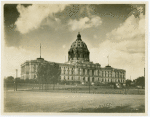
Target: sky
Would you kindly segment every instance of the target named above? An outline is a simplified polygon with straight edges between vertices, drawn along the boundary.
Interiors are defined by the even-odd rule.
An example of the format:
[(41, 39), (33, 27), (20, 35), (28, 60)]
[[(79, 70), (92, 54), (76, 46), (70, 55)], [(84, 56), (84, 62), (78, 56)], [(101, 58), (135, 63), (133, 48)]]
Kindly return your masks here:
[(18, 77), (21, 73), (20, 69), (22, 68), (19, 66), (27, 60), (34, 60), (40, 56), (40, 42), (42, 47), (42, 51), (41, 55), (45, 60), (54, 62), (63, 63), (67, 60), (68, 56), (68, 50), (70, 49), (71, 45), (77, 38), (78, 31), (80, 32), (82, 40), (85, 42), (90, 52), (90, 61), (101, 64), (102, 68), (108, 65), (108, 61), (107, 56), (109, 56), (109, 65), (115, 68), (126, 69), (126, 79), (135, 79), (140, 76), (144, 76), (145, 52), (145, 4), (6, 4), (3, 6), (4, 12), (4, 28), (3, 49), (3, 53), (2, 63), (3, 67), (2, 77), (12, 76), (16, 77), (16, 69), (18, 69)]

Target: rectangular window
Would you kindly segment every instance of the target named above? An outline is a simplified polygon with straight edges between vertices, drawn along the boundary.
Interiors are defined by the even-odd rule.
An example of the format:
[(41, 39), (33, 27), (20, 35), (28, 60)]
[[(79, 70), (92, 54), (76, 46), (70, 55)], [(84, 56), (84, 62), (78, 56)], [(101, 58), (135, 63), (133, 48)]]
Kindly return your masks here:
[(108, 77), (108, 72), (106, 70), (105, 74), (106, 72), (106, 77)]

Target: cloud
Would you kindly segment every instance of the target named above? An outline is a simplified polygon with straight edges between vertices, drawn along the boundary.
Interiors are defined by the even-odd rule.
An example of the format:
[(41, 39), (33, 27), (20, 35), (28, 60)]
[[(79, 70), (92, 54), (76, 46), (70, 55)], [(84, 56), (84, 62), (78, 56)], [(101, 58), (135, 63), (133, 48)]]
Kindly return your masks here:
[(66, 45), (61, 46), (64, 48), (66, 48)]
[[(3, 78), (8, 76), (12, 76), (16, 77), (16, 71), (14, 70), (18, 69), (18, 77), (20, 77), (21, 73), (21, 64), (22, 64), (27, 60), (35, 60), (40, 56), (39, 52), (38, 52), (34, 50), (27, 50), (21, 47), (18, 48), (14, 47), (8, 47), (4, 46), (4, 44), (1, 45), (3, 45), (2, 49), (3, 49), (2, 52), (2, 63), (1, 67), (2, 69), (2, 73), (1, 77)], [(65, 57), (64, 57), (65, 55), (66, 54), (67, 57), (67, 53), (66, 52), (63, 56), (64, 58), (62, 59), (62, 57), (58, 57), (58, 54), (54, 53), (51, 53), (51, 56), (49, 56), (49, 52), (44, 51), (48, 49), (47, 48), (46, 46), (43, 47), (42, 45), (42, 58), (44, 58), (46, 60), (54, 62), (60, 62), (58, 63), (63, 62), (61, 63), (65, 62)], [(64, 47), (66, 46), (65, 44)], [(4, 41), (2, 42), (4, 43)], [(36, 45), (35, 47), (37, 47)], [(63, 52), (65, 52), (64, 50)]]
[(108, 61), (107, 57), (109, 54), (109, 65), (110, 65), (115, 68), (125, 69), (126, 71), (126, 78), (129, 79), (131, 74), (133, 79), (138, 78), (136, 77), (143, 76), (144, 74), (143, 70), (144, 68), (144, 54), (140, 53), (135, 53), (134, 51), (134, 55), (132, 52), (132, 54), (121, 50), (123, 48), (120, 46), (126, 46), (122, 43), (124, 42), (116, 43), (112, 43), (112, 42), (108, 40), (106, 41), (105, 41), (99, 45), (99, 48), (91, 48), (90, 51), (90, 59), (95, 62), (100, 63), (102, 67), (108, 65)]
[(85, 17), (78, 20), (74, 19), (76, 20), (71, 20), (68, 22), (68, 26), (69, 25), (71, 30), (73, 31), (78, 30), (82, 30), (87, 28), (96, 27), (102, 24), (102, 21), (100, 17), (98, 16), (92, 16), (91, 18)]
[(142, 14), (141, 7), (140, 10), (137, 11), (141, 11), (141, 14), (140, 12), (139, 17), (134, 17), (136, 16), (132, 15), (126, 19), (126, 21), (122, 24), (116, 29), (115, 29), (109, 33), (108, 32), (107, 37), (110, 41), (115, 42), (120, 42), (120, 46), (122, 51), (125, 51), (131, 53), (144, 53), (145, 51), (145, 16)]
[(98, 48), (91, 48), (90, 50), (91, 56), (91, 60), (94, 60), (94, 62), (99, 62), (103, 67), (107, 65), (108, 63), (108, 61), (107, 56), (109, 55), (110, 60), (110, 64), (112, 67), (124, 69), (126, 70), (127, 79), (130, 78), (130, 74), (133, 80), (134, 79), (140, 76), (143, 76), (144, 74), (144, 68), (145, 60), (144, 62), (145, 54), (145, 18), (140, 7), (140, 10), (137, 8), (140, 13), (138, 17), (133, 15), (129, 16), (124, 23), (120, 25), (117, 29), (112, 30), (111, 32), (107, 34), (107, 40), (100, 44)]
[(120, 25), (121, 26), (116, 29), (112, 30), (111, 32), (107, 34), (107, 37), (110, 41), (115, 42), (120, 42), (120, 46), (122, 51), (125, 51), (131, 53), (133, 52), (138, 53), (138, 52), (140, 53), (144, 53), (145, 49), (145, 17), (142, 12), (141, 7), (136, 9), (139, 9), (137, 10), (141, 12), (138, 17), (135, 17), (133, 14), (129, 17), (128, 17), (124, 23)]
[(97, 39), (98, 38), (97, 35), (92, 36), (95, 38), (93, 39)]
[[(32, 6), (24, 7), (23, 5), (19, 5), (18, 4), (17, 9), (20, 14), (20, 15), (16, 22), (15, 23), (16, 27), (17, 25), (17, 30), (23, 34), (27, 33), (32, 30), (39, 28), (39, 25), (40, 27), (42, 21), (46, 18), (48, 17), (52, 17), (53, 19), (55, 13), (60, 12), (64, 10), (66, 5), (43, 5), (33, 4)], [(59, 21), (57, 19), (57, 18), (55, 20)]]
[(63, 29), (64, 25), (61, 24), (61, 20), (58, 18), (56, 18), (48, 17), (44, 19), (41, 23), (41, 28), (43, 28), (43, 26), (48, 26), (53, 28), (54, 30)]

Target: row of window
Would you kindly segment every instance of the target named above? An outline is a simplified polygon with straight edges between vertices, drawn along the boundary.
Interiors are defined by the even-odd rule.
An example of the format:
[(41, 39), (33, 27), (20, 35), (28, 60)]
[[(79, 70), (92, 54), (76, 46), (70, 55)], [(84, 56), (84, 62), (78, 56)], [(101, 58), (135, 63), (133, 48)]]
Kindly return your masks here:
[[(89, 57), (89, 55), (85, 54), (77, 54), (78, 57), (85, 58)], [(75, 56), (75, 54), (71, 54), (70, 57), (70, 58), (74, 58)]]
[[(87, 67), (91, 68), (89, 67), (96, 68), (100, 68), (100, 65), (90, 65), (80, 64), (79, 67), (82, 66)], [(63, 70), (65, 69), (66, 70), (72, 69), (73, 70), (75, 68), (64, 67), (66, 66), (60, 68)]]
[(26, 75), (22, 75), (21, 78), (24, 79), (33, 79), (37, 77), (36, 74), (30, 74), (32, 75), (27, 74)]
[(77, 41), (79, 42), (75, 41), (77, 42), (73, 43), (75, 44), (70, 47), (75, 47), (77, 45), (83, 47), (81, 46), (86, 47), (86, 45), (81, 41)]
[(107, 71), (102, 71), (94, 70), (90, 70), (84, 69), (86, 70), (83, 69), (79, 70), (75, 69), (75, 71), (73, 70), (63, 70), (62, 69), (61, 74), (66, 74), (75, 75), (73, 74), (80, 75), (89, 75), (91, 76), (95, 75), (93, 76), (107, 77), (116, 77), (125, 78), (125, 73), (121, 72), (117, 72)]
[(24, 65), (21, 69), (21, 73), (23, 74), (24, 73), (35, 72), (37, 68), (37, 65), (29, 65), (31, 66), (27, 65), (25, 67)]
[(77, 78), (71, 77), (65, 77), (61, 79), (64, 80), (76, 80), (89, 81), (95, 82), (95, 81), (108, 82), (116, 82), (114, 81), (119, 82), (123, 82), (125, 80), (121, 79), (109, 79), (97, 78), (93, 78), (89, 79), (91, 78), (87, 78), (83, 77), (85, 78), (75, 77)]

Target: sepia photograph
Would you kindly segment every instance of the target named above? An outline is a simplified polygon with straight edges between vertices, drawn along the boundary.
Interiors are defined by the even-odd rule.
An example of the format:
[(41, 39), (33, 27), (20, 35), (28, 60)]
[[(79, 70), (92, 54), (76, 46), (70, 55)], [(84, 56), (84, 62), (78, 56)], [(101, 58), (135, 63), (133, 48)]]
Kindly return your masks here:
[(1, 2), (1, 48), (2, 52), (1, 61), (2, 61), (1, 66), (2, 70), (1, 75), (1, 83), (2, 113), (11, 115), (16, 114), (50, 114), (91, 115), (121, 115), (139, 115), (143, 116), (147, 114), (148, 100), (148, 86), (147, 51), (148, 36), (147, 29), (147, 14), (147, 2), (95, 2), (33, 2), (21, 2)]

